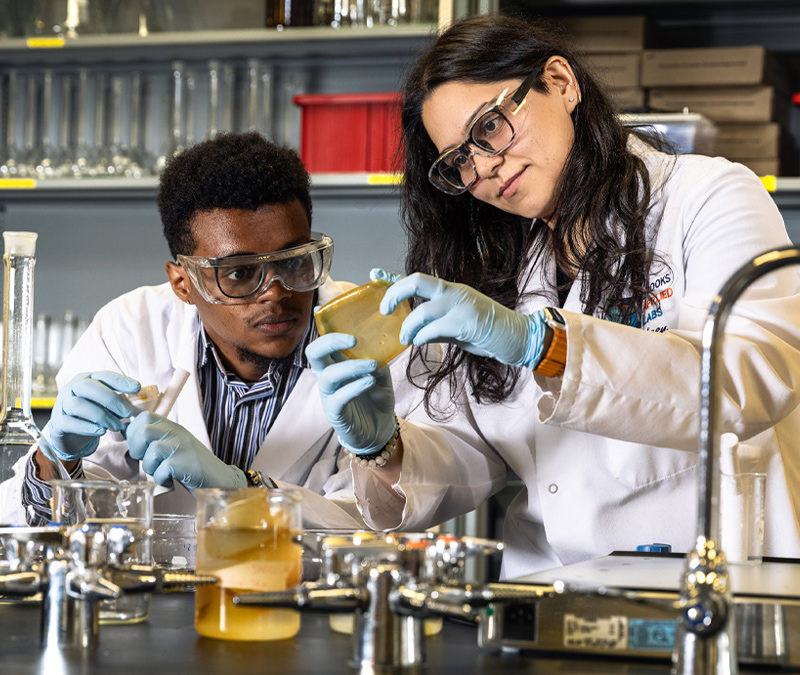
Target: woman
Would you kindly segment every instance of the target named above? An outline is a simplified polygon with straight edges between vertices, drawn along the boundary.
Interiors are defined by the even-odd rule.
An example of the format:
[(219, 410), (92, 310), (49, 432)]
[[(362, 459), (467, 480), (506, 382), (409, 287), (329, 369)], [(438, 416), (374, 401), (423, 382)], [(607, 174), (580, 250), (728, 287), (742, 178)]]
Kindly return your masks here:
[[(428, 526), (475, 507), (503, 485), (510, 470), (526, 485), (506, 513), (503, 575), (511, 577), (661, 540), (684, 552), (695, 544), (701, 331), (711, 300), (727, 278), (754, 255), (789, 243), (781, 215), (755, 175), (725, 159), (661, 153), (656, 142), (621, 126), (605, 93), (573, 53), (549, 34), (522, 20), (485, 15), (454, 24), (423, 54), (407, 79), (402, 119), (405, 148), (404, 222), (408, 232), (407, 276), (389, 287), (381, 309), (387, 314), (404, 298), (417, 297), (418, 304), (402, 326), (401, 341), (417, 346), (410, 366), (428, 375), (421, 381), (429, 414), (395, 423), (391, 413), (391, 381), (368, 360), (344, 362), (337, 351), (352, 346), (351, 336), (325, 336), (307, 348), (328, 415), (344, 446), (355, 454), (378, 460), (353, 462), (357, 494), (367, 523), (375, 527), (411, 529)], [(727, 325), (722, 426), (761, 451), (760, 465), (768, 474), (766, 551), (773, 555), (800, 555), (800, 542), (791, 504), (800, 504), (798, 465), (788, 444), (800, 430), (797, 381), (800, 368), (797, 271), (790, 269), (764, 278), (737, 303)], [(438, 342), (447, 346), (441, 359), (425, 351)]]

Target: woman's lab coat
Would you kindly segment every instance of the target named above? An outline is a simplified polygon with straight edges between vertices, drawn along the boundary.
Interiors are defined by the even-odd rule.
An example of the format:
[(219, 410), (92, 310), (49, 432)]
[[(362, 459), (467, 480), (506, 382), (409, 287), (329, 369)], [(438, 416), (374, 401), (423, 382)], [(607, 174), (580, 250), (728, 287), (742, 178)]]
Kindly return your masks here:
[[(581, 315), (580, 278), (575, 281), (564, 306), (569, 343), (564, 377), (549, 379), (524, 373), (513, 395), (502, 404), (480, 405), (464, 400), (458, 428), (432, 426), (412, 417), (401, 425), (404, 457), (397, 490), (406, 495), (405, 509), (366, 469), (354, 468), (356, 493), (367, 524), (381, 528), (418, 529), (471, 510), (506, 484), (509, 470), (525, 483), (505, 515), (503, 575), (509, 578), (655, 542), (669, 542), (677, 552), (692, 549), (697, 531), (701, 329), (713, 297), (735, 270), (760, 252), (790, 244), (780, 213), (756, 176), (742, 166), (717, 158), (694, 156), (668, 157), (634, 140), (631, 147), (647, 162), (656, 192), (654, 215), (663, 212), (655, 246), (668, 266), (654, 266), (649, 282), (657, 300), (644, 313), (640, 328)], [(767, 472), (766, 555), (800, 556), (797, 522), (791, 506), (800, 504), (800, 412), (800, 282), (796, 266), (765, 276), (736, 303), (727, 324), (724, 351), (723, 427), (762, 452), (759, 467)], [(534, 268), (533, 289), (552, 289), (553, 268)], [(520, 310), (527, 313), (556, 302), (553, 290), (534, 300)]]
[[(182, 368), (191, 374), (168, 417), (189, 430), (201, 443), (210, 448), (210, 441), (202, 410), (196, 370), (196, 345), (201, 324), (195, 307), (181, 302), (166, 283), (159, 286), (139, 288), (116, 299), (101, 309), (66, 359), (57, 377), (59, 389), (79, 372), (111, 370), (139, 380), (143, 386), (156, 384), (163, 392), (175, 368)], [(304, 369), (250, 466), (275, 479), (281, 487), (296, 485), (304, 488), (304, 519), (309, 527), (364, 527), (353, 504), (351, 472), (334, 434), (323, 413), (315, 376), (309, 369)], [(101, 439), (97, 452), (82, 460), (86, 477), (106, 478), (110, 475), (131, 481), (147, 479), (139, 462), (128, 456), (125, 441), (119, 433), (107, 432)], [(26, 520), (19, 499), (27, 456), (15, 464), (15, 476), (0, 486), (0, 518), (2, 522), (24, 524)], [(155, 511), (162, 513), (195, 513), (195, 498), (177, 482), (175, 489), (156, 488)], [(319, 290), (318, 303), (324, 303), (353, 286), (328, 280)], [(393, 377), (404, 377), (402, 367)]]

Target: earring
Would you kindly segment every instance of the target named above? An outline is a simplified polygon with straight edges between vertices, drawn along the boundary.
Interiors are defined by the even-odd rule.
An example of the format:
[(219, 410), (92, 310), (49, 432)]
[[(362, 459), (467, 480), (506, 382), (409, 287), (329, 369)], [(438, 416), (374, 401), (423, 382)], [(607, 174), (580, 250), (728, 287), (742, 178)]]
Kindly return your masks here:
[(570, 97), (569, 100), (569, 102), (574, 102), (574, 97)]

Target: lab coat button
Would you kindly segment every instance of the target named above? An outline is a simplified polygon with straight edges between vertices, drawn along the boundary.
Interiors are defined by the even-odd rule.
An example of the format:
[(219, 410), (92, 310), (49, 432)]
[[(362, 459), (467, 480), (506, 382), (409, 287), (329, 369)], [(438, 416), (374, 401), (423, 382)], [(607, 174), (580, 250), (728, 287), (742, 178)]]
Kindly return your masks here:
[(548, 490), (551, 494), (555, 494), (558, 490), (558, 485), (554, 483), (552, 483), (548, 486)]

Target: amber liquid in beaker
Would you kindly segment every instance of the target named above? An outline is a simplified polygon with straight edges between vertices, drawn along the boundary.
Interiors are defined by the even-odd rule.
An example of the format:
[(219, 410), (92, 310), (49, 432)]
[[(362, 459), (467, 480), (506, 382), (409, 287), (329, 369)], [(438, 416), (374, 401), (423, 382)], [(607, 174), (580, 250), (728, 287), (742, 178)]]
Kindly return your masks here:
[(203, 636), (232, 640), (278, 640), (294, 637), (300, 628), (300, 617), (297, 611), (286, 609), (274, 609), (233, 605), (232, 598), (239, 593), (284, 590), (301, 582), (301, 548), (297, 542), (297, 533), (274, 522), (275, 527), (245, 527), (215, 526), (199, 527), (197, 535), (197, 569), (199, 573), (216, 575), (221, 580), (219, 584), (197, 587), (195, 593), (195, 628)]
[(339, 332), (354, 335), (357, 341), (353, 348), (341, 351), (349, 358), (354, 359), (368, 358), (376, 360), (381, 368), (408, 347), (399, 341), (400, 326), (411, 311), (408, 301), (401, 302), (391, 315), (380, 314), (380, 303), (390, 283), (382, 280), (375, 280), (340, 295), (315, 311), (315, 318), (320, 335), (335, 332)]

